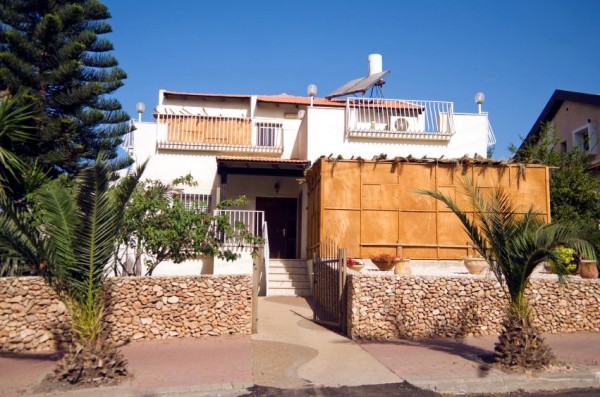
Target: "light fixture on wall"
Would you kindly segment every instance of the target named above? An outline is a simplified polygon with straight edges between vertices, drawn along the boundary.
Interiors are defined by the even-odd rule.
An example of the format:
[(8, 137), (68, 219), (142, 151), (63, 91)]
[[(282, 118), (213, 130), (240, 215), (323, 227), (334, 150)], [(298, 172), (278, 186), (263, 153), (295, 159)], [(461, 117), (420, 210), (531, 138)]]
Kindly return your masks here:
[(276, 182), (274, 186), (275, 193), (278, 194), (280, 190), (280, 183), (278, 182)]

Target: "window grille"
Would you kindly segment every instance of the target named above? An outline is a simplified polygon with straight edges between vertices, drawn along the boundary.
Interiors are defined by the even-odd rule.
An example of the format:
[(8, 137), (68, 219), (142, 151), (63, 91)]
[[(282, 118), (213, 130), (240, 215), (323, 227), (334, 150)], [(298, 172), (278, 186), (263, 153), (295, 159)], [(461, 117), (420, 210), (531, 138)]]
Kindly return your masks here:
[(258, 146), (263, 146), (272, 147), (277, 146), (277, 139), (278, 135), (280, 135), (283, 128), (283, 125), (279, 123), (257, 123), (258, 131), (257, 142)]

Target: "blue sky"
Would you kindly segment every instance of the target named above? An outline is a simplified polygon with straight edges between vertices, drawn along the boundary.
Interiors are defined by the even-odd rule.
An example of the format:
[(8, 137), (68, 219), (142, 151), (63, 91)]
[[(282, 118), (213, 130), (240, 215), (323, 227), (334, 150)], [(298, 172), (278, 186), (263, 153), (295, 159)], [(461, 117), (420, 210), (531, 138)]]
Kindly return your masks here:
[(494, 157), (507, 159), (509, 143), (520, 144), (555, 89), (600, 93), (600, 44), (599, 40), (600, 0), (564, 1), (440, 1), (282, 1), (104, 0), (113, 17), (110, 21), (114, 32), (109, 35), (121, 66), (128, 74), (125, 84), (115, 95), (132, 117), (136, 117), (135, 104), (141, 101), (147, 105), (143, 120), (151, 121), (151, 111), (157, 104), (159, 89), (219, 93), (306, 95), (306, 86), (311, 83), (318, 85), (318, 96), (326, 95), (347, 81), (366, 74), (368, 53), (378, 53), (383, 55), (383, 68), (392, 70), (383, 91), (386, 98), (439, 100), (455, 102), (455, 112), (477, 112), (473, 97), (476, 91), (483, 91), (487, 97), (482, 109), (488, 112), (498, 142)]

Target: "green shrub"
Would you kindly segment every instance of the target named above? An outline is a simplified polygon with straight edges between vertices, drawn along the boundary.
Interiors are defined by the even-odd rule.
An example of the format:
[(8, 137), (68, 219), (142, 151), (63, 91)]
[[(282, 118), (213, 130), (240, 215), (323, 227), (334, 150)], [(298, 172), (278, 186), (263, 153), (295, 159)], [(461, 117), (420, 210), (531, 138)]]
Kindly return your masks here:
[[(575, 250), (571, 248), (563, 247), (559, 247), (554, 250), (555, 255), (559, 260), (561, 265), (566, 268), (567, 272), (571, 274), (575, 272), (577, 266), (574, 255), (575, 254)], [(549, 263), (550, 265), (550, 271), (553, 273), (558, 273), (556, 263), (550, 259)]]

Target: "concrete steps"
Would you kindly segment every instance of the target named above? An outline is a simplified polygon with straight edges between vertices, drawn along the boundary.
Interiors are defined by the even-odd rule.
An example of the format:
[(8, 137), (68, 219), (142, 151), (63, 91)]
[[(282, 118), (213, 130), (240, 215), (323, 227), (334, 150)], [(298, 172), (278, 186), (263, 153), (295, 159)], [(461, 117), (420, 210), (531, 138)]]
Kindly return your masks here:
[(269, 287), (268, 296), (310, 296), (312, 295), (307, 272), (306, 260), (296, 259), (270, 259), (269, 264)]

